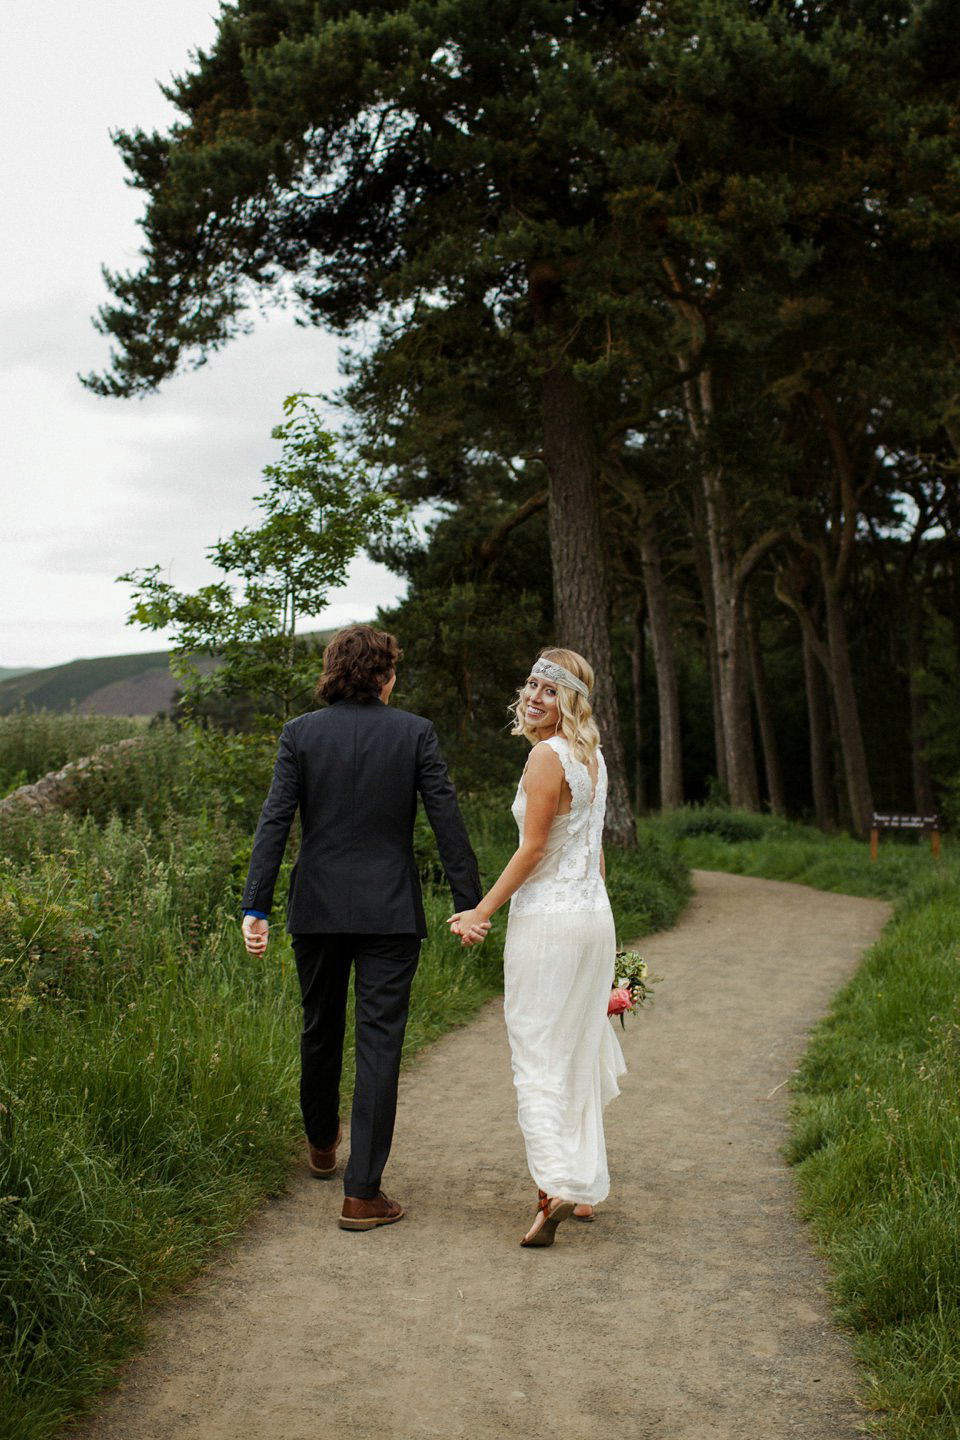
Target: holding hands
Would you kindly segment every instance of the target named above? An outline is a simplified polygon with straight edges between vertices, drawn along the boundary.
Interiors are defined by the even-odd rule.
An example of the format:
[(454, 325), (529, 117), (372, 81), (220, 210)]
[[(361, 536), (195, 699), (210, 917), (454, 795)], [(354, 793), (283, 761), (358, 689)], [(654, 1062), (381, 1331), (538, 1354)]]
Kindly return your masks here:
[(456, 913), (448, 919), (451, 934), (460, 936), (462, 945), (470, 947), (484, 940), (491, 927), (490, 920), (480, 915), (476, 909), (471, 909)]
[[(491, 922), (478, 914), (476, 909), (455, 913), (448, 921), (451, 934), (460, 936), (462, 945), (470, 947), (483, 941), (491, 927)], [(269, 925), (266, 920), (253, 916), (245, 916), (242, 923), (242, 931), (245, 948), (250, 955), (261, 956), (266, 952), (269, 935)]]

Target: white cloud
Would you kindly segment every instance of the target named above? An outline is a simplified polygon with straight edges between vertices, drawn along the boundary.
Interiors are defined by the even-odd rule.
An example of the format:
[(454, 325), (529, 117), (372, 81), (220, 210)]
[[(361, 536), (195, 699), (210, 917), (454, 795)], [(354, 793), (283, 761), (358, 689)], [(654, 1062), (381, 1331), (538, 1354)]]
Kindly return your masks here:
[[(0, 275), (0, 426), (4, 435), (2, 543), (0, 553), (0, 666), (55, 664), (76, 656), (158, 649), (159, 637), (124, 627), (129, 594), (114, 582), (119, 572), (155, 563), (171, 565), (177, 585), (190, 589), (213, 576), (203, 552), (220, 536), (250, 521), (263, 467), (277, 452), (269, 431), (281, 418), (282, 398), (296, 390), (331, 391), (337, 384), (337, 343), (323, 332), (296, 327), (290, 312), (277, 312), (194, 373), (184, 374), (144, 401), (106, 401), (83, 390), (75, 376), (107, 365), (108, 343), (93, 330), (90, 317), (106, 297), (98, 267), (127, 268), (137, 265), (139, 196), (124, 186), (122, 163), (109, 138), (110, 128), (167, 126), (173, 113), (155, 84), (186, 67), (190, 50), (210, 43), (214, 32), (213, 0), (87, 0), (52, 0), (41, 12), (22, 6), (5, 19), (5, 41), (18, 63), (8, 66), (0, 102), (0, 124), (19, 139), (0, 156), (7, 262)], [(361, 557), (320, 623), (335, 624), (371, 616), (378, 604), (390, 604), (403, 587), (396, 577)]]

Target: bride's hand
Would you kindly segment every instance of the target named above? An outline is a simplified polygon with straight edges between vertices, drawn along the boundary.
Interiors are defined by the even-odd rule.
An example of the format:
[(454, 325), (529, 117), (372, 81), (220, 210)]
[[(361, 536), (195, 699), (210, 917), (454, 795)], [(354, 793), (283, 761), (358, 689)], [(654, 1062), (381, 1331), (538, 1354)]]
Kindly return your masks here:
[(452, 934), (460, 936), (462, 944), (468, 947), (483, 941), (491, 927), (491, 921), (478, 916), (476, 910), (461, 911), (448, 918), (448, 923)]

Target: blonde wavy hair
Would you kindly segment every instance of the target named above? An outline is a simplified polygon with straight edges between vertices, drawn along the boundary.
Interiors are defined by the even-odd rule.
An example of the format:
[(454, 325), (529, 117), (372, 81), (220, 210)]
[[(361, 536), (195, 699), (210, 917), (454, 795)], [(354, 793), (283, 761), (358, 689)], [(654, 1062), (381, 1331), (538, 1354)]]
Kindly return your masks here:
[[(575, 758), (589, 767), (600, 743), (600, 736), (593, 714), (591, 700), (569, 686), (557, 681), (556, 688), (560, 721), (559, 732), (568, 742)], [(550, 647), (541, 651), (538, 657), (562, 666), (584, 682), (592, 697), (595, 680), (594, 672), (588, 662), (576, 652), (564, 648)], [(514, 735), (522, 735), (533, 745), (541, 738), (526, 724), (525, 682), (509, 709), (514, 719), (510, 732)]]

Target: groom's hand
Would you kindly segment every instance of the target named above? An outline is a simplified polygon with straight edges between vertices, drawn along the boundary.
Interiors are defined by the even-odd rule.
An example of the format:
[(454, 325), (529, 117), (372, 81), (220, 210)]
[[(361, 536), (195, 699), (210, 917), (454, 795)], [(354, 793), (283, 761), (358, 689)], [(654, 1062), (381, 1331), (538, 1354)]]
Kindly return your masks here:
[(491, 922), (487, 919), (479, 917), (475, 910), (454, 913), (448, 920), (452, 934), (460, 936), (462, 945), (469, 947), (484, 940), (491, 927)]
[(247, 914), (242, 921), (242, 930), (245, 947), (249, 954), (257, 956), (263, 955), (267, 948), (269, 929), (269, 923), (264, 919)]

